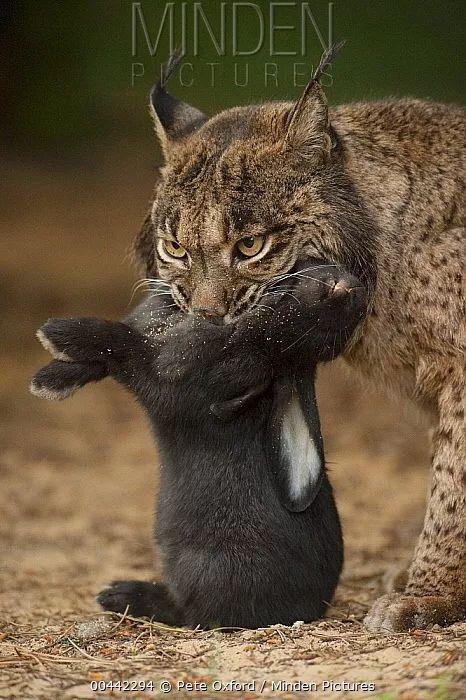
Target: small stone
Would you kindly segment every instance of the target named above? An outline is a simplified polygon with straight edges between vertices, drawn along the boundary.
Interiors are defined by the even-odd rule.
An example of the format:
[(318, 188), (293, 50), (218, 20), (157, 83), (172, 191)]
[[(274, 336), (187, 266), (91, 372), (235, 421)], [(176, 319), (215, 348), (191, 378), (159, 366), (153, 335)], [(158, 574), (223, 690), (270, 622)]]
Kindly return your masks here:
[(79, 640), (89, 640), (106, 634), (112, 627), (112, 623), (105, 619), (99, 618), (89, 620), (76, 624), (73, 636)]
[(304, 621), (300, 620), (299, 621), (295, 621), (291, 626), (292, 629), (294, 630), (298, 630), (305, 624)]

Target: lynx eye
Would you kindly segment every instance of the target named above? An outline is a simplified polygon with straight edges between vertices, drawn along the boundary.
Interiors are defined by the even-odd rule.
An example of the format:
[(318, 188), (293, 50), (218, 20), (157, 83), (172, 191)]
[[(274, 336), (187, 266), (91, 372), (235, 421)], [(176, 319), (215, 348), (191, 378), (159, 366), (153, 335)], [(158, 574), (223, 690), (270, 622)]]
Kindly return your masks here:
[(265, 242), (265, 236), (248, 236), (241, 239), (237, 242), (237, 249), (241, 255), (248, 258), (253, 257), (260, 253), (264, 246)]
[(161, 244), (164, 252), (169, 256), (178, 259), (184, 258), (187, 254), (186, 250), (180, 244), (175, 241), (163, 239)]

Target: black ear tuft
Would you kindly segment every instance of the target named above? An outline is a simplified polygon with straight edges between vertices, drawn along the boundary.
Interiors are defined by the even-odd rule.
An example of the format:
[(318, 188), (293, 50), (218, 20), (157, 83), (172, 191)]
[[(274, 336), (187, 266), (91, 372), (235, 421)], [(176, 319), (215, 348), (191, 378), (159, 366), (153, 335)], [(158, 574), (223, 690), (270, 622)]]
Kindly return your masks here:
[(166, 64), (162, 67), (160, 80), (153, 87), (150, 94), (150, 106), (158, 136), (165, 152), (169, 147), (170, 141), (187, 136), (204, 124), (207, 118), (201, 111), (179, 100), (168, 93), (165, 88), (168, 81), (178, 67), (182, 59), (182, 52), (177, 49), (169, 58)]
[(323, 54), (320, 62), (312, 77), (311, 82), (320, 82), (320, 80), (327, 67), (331, 65), (334, 59), (347, 42), (345, 40), (338, 43), (331, 45)]
[(166, 85), (170, 78), (177, 69), (183, 57), (181, 49), (177, 48), (169, 57), (167, 61), (161, 68), (161, 76), (158, 82), (155, 87), (165, 88)]

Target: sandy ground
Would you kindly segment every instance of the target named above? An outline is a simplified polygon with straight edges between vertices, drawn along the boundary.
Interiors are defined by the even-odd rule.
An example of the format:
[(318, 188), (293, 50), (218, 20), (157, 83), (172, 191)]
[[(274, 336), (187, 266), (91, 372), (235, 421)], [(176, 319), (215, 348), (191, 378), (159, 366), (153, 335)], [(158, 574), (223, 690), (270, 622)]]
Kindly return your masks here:
[[(152, 172), (128, 146), (123, 163), (58, 171), (57, 166), (14, 166), (2, 206), (5, 221), (2, 228), (0, 293), (2, 298), (0, 504), (1, 577), (0, 648), (0, 698), (178, 697), (364, 697), (367, 692), (323, 688), (322, 682), (362, 682), (375, 684), (373, 695), (386, 700), (429, 698), (440, 700), (461, 697), (466, 624), (381, 638), (366, 632), (360, 623), (369, 605), (382, 590), (384, 572), (403, 563), (411, 551), (422, 519), (428, 476), (428, 436), (419, 419), (359, 385), (338, 365), (323, 370), (318, 383), (327, 455), (345, 532), (346, 564), (336, 600), (326, 620), (296, 628), (275, 628), (231, 634), (177, 630), (99, 613), (93, 597), (111, 578), (150, 578), (158, 565), (151, 546), (153, 503), (157, 482), (156, 455), (143, 415), (128, 396), (110, 381), (88, 388), (66, 402), (50, 405), (27, 394), (28, 377), (47, 359), (32, 333), (48, 315), (96, 314), (116, 318), (127, 309), (133, 280), (125, 251), (150, 195)], [(131, 694), (117, 688), (94, 693), (90, 682), (142, 681)], [(273, 691), (273, 682), (315, 682), (317, 689), (307, 692), (305, 686)], [(191, 692), (175, 689), (179, 681), (207, 683), (208, 691)], [(212, 682), (250, 684), (218, 692)], [(172, 694), (161, 694), (160, 680), (172, 682)]]

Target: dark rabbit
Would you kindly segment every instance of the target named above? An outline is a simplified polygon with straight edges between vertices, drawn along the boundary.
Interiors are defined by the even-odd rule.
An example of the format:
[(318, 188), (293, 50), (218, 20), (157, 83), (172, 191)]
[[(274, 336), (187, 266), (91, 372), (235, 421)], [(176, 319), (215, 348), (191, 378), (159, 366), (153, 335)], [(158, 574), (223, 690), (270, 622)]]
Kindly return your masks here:
[(321, 282), (302, 280), (290, 296), (285, 296), (271, 309), (258, 309), (243, 316), (235, 325), (217, 325), (195, 317), (167, 318), (164, 333), (150, 337), (125, 324), (91, 319), (50, 320), (39, 333), (44, 344), (57, 359), (35, 376), (32, 387), (35, 394), (57, 397), (90, 380), (109, 375), (133, 391), (150, 416), (163, 462), (155, 534), (162, 554), (165, 584), (136, 581), (116, 581), (97, 598), (104, 609), (151, 617), (169, 624), (208, 627), (254, 627), (320, 618), (331, 599), (342, 568), (343, 548), (339, 519), (324, 464), (322, 441), (314, 390), (316, 363), (331, 359), (342, 350), (363, 314), (365, 293), (355, 278), (333, 267), (316, 270)]

